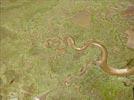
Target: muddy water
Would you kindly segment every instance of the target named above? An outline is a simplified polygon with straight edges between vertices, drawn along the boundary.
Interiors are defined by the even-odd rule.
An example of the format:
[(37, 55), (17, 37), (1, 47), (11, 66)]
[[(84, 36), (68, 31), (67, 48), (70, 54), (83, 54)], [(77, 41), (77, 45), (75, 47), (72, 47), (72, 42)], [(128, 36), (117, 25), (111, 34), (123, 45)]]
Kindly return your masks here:
[(90, 14), (88, 11), (81, 11), (77, 13), (71, 18), (71, 21), (75, 24), (79, 26), (84, 27), (86, 28), (90, 26), (91, 21)]
[(130, 48), (134, 49), (134, 29), (129, 29), (131, 30), (127, 30), (126, 33), (128, 36), (127, 47)]

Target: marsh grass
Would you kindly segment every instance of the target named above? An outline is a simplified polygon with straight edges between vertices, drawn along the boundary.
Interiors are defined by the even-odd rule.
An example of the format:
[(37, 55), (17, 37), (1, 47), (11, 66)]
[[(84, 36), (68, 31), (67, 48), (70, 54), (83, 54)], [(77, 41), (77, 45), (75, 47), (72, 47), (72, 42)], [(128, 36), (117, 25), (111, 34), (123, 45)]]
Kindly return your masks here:
[[(134, 57), (134, 51), (126, 47), (126, 42), (122, 36), (126, 30), (130, 27), (130, 23), (121, 15), (122, 11), (126, 9), (126, 7), (132, 3), (128, 0), (109, 0), (111, 1), (103, 0), (38, 0), (28, 0), (26, 3), (26, 0), (19, 1), (19, 0), (14, 1), (10, 0), (1, 0), (1, 24), (0, 33), (1, 37), (0, 44), (0, 75), (1, 95), (5, 100), (9, 99), (9, 94), (14, 93), (16, 97), (20, 98), (20, 100), (29, 100), (33, 97), (41, 93), (52, 89), (58, 87), (56, 91), (51, 92), (48, 96), (48, 100), (132, 100), (132, 91), (131, 87), (125, 87), (121, 81), (126, 78), (121, 78), (109, 75), (103, 72), (98, 66), (92, 65), (90, 70), (81, 79), (77, 78), (73, 80), (71, 86), (64, 86), (64, 79), (69, 75), (75, 76), (79, 69), (84, 65), (87, 60), (97, 59), (99, 56), (99, 52), (96, 48), (89, 49), (83, 53), (79, 56), (72, 48), (66, 47), (66, 52), (61, 55), (53, 48), (46, 48), (45, 45), (46, 40), (51, 37), (58, 36), (63, 37), (67, 35), (71, 35), (75, 39), (78, 46), (81, 46), (86, 40), (93, 39), (101, 41), (108, 49), (109, 55), (108, 63), (115, 67), (122, 68), (126, 64), (128, 60)], [(90, 22), (83, 27), (79, 21), (74, 16), (80, 14), (78, 13), (84, 11), (89, 13)], [(78, 88), (75, 87), (80, 87), (80, 91), (78, 93)], [(75, 23), (73, 23), (72, 19), (75, 19)], [(11, 69), (14, 72), (10, 73)], [(87, 18), (86, 16), (81, 18)]]

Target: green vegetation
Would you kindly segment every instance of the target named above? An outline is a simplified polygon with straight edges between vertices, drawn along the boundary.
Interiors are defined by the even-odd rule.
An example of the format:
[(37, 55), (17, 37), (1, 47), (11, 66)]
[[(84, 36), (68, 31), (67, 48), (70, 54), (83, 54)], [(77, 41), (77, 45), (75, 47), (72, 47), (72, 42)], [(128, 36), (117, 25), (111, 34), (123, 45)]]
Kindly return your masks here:
[[(1, 0), (1, 10), (0, 43), (0, 89), (1, 87), (0, 96), (0, 100), (2, 96), (4, 98), (1, 100), (11, 100), (10, 98), (14, 96), (19, 98), (19, 100), (32, 100), (32, 98), (43, 92), (46, 92), (50, 90), (55, 89), (47, 95), (47, 99), (50, 100), (132, 100), (132, 86), (128, 86), (128, 87), (123, 84), (123, 81), (127, 79), (133, 80), (133, 77), (119, 77), (111, 76), (105, 73), (96, 65), (90, 65), (87, 73), (80, 77), (76, 76), (80, 68), (84, 66), (87, 60), (91, 61), (99, 57), (99, 51), (95, 48), (88, 49), (87, 51), (82, 52), (78, 52), (62, 44), (60, 48), (64, 47), (65, 51), (61, 53), (63, 51), (57, 51), (56, 48), (47, 48), (45, 45), (47, 39), (58, 36), (62, 38), (67, 35), (71, 35), (76, 41), (78, 46), (81, 46), (86, 40), (93, 39), (101, 41), (108, 49), (109, 55), (108, 63), (113, 66), (119, 68), (124, 68), (128, 61), (134, 58), (134, 51), (126, 46), (127, 39), (124, 37), (126, 29), (127, 30), (132, 26), (132, 22), (123, 17), (122, 12), (131, 4), (130, 0), (63, 0)], [(73, 77), (71, 81), (69, 86), (64, 85), (64, 81), (69, 75)], [(130, 66), (134, 66), (134, 59)]]

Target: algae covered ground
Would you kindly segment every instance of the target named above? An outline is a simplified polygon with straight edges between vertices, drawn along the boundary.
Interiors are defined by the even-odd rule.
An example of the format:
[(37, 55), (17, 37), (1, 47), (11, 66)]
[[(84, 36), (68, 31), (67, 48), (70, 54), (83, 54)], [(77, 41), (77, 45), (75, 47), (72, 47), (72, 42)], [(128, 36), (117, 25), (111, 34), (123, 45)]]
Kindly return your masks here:
[[(109, 55), (108, 60), (108, 64), (114, 67), (119, 68), (131, 67), (134, 66), (134, 49), (127, 47), (127, 40), (125, 32), (133, 27), (134, 24), (134, 20), (129, 12), (123, 12), (130, 6), (134, 3), (132, 0), (0, 0), (0, 9), (1, 13), (0, 16), (1, 20), (0, 31), (0, 100), (31, 100), (41, 94), (44, 94), (44, 97), (40, 98), (40, 100), (133, 100), (133, 89), (134, 76), (126, 77), (120, 77), (112, 76), (104, 72), (99, 66), (92, 64), (85, 63), (98, 59), (100, 55), (100, 51), (95, 48), (90, 48), (82, 52), (78, 52), (62, 43), (60, 45), (51, 43), (52, 46), (47, 46), (46, 43), (47, 39), (52, 38), (62, 38), (62, 39), (66, 36), (72, 36), (76, 40), (76, 44), (79, 46), (83, 45), (84, 42), (90, 39), (101, 41), (101, 43), (105, 45), (108, 50)], [(87, 72), (80, 76), (78, 74), (83, 66), (89, 66), (85, 68)], [(129, 17), (128, 19), (127, 14)]]

